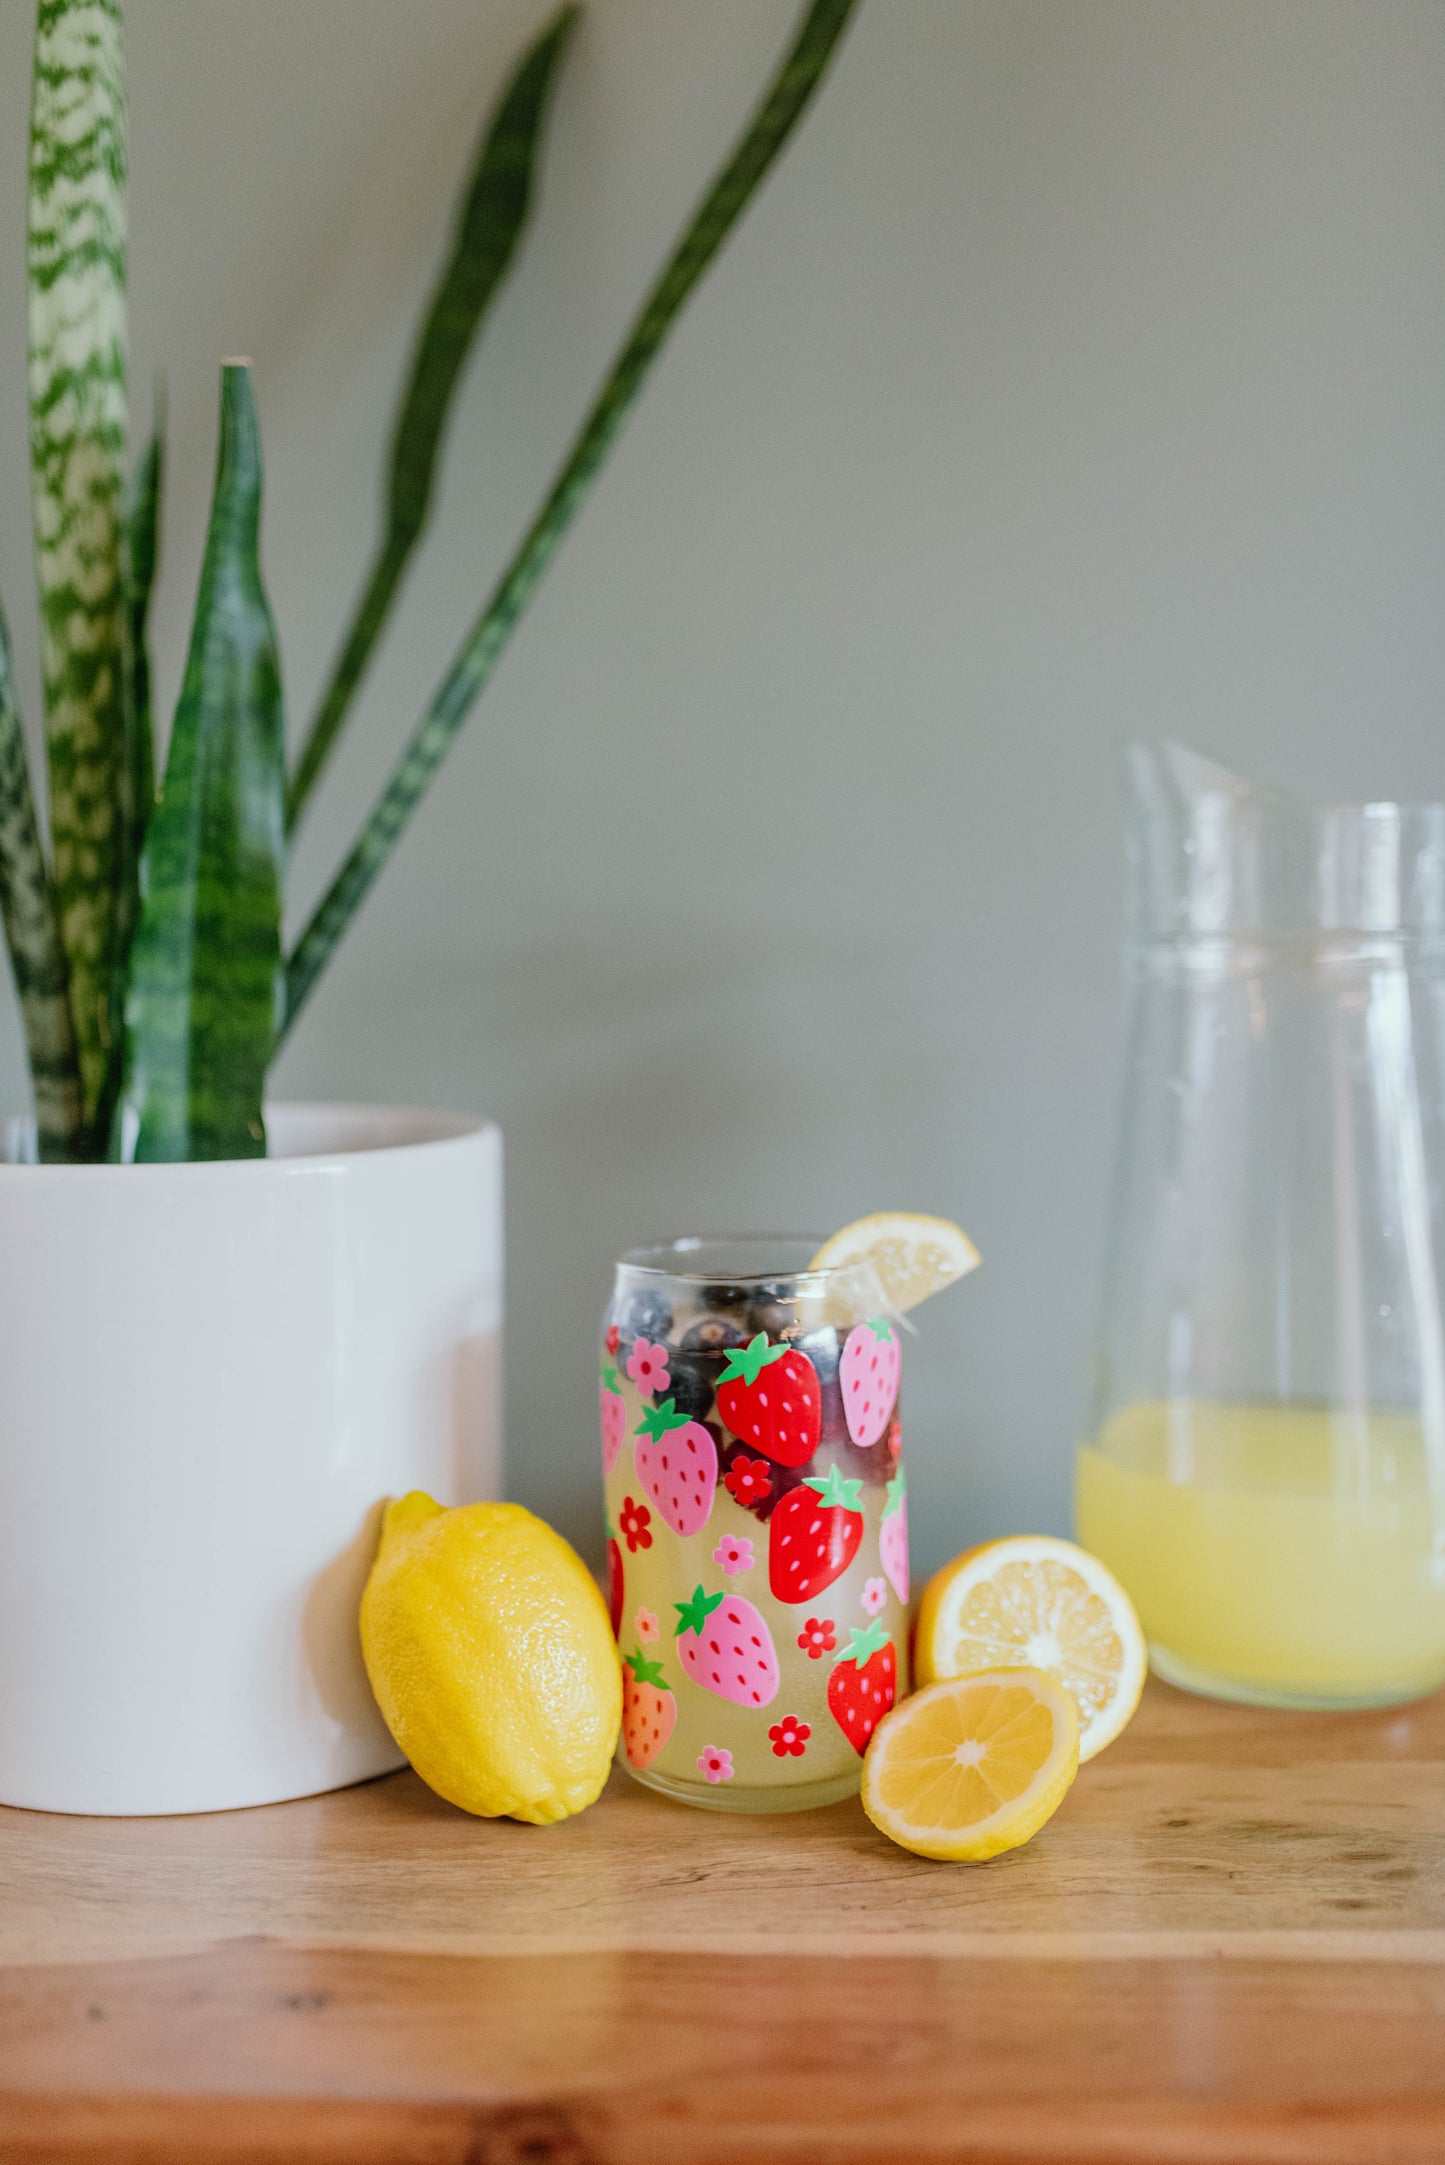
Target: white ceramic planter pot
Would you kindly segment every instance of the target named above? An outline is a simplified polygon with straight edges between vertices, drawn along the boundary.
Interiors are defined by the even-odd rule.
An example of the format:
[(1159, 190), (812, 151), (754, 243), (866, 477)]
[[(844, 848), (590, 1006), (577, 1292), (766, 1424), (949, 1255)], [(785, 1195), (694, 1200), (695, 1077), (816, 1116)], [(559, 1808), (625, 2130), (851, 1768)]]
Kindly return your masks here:
[(401, 1763), (372, 1701), (360, 1656), (356, 1614), (383, 1498), (421, 1486), (448, 1502), (496, 1496), (500, 1484), (501, 1136), (489, 1122), (398, 1108), (275, 1106), (267, 1161), (167, 1166), (56, 1168), (0, 1164), (0, 1802), (92, 1815), (182, 1813), (260, 1804), (343, 1786)]

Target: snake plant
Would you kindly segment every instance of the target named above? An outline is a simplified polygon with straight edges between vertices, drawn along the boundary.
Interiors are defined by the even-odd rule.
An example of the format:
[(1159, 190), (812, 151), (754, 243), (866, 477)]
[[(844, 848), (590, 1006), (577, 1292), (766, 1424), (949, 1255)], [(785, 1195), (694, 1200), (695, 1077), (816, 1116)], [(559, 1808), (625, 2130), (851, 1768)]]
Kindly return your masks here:
[(457, 215), (451, 249), (421, 324), (389, 451), (382, 527), (372, 564), (293, 771), (287, 776), (280, 662), (259, 563), (261, 435), (247, 362), (222, 363), (218, 465), (184, 678), (160, 775), (155, 768), (146, 621), (159, 539), (164, 462), (161, 420), (128, 484), (126, 345), (126, 107), (121, 0), (38, 0), (31, 119), (28, 220), (30, 440), (48, 793), (49, 857), (32, 789), (5, 617), (0, 607), (0, 904), (31, 1067), (39, 1155), (46, 1161), (230, 1159), (265, 1154), (263, 1100), (267, 1068), (470, 712), (617, 437), (678, 315), (799, 122), (858, 0), (811, 0), (773, 80), (647, 297), (533, 521), (423, 710), (363, 830), (288, 956), (282, 938), (287, 842), (332, 754), (423, 531), (455, 388), (526, 228), (550, 97), (581, 11), (565, 5), (523, 56), (483, 132)]

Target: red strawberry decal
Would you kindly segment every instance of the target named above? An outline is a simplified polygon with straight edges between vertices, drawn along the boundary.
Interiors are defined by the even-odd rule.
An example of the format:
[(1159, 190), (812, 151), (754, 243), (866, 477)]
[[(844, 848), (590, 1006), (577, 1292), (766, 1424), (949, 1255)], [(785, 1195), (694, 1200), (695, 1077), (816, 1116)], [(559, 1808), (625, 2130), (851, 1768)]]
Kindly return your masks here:
[(875, 1621), (862, 1629), (852, 1628), (849, 1645), (836, 1656), (827, 1687), (827, 1701), (833, 1717), (856, 1752), (862, 1756), (879, 1721), (896, 1701), (897, 1657), (890, 1635)]
[(766, 1333), (759, 1333), (745, 1346), (731, 1351), (719, 1378), (716, 1396), (719, 1415), (736, 1437), (779, 1465), (796, 1468), (814, 1455), (822, 1432), (821, 1382), (810, 1360), (798, 1349), (785, 1345), (770, 1345)]
[(609, 1523), (606, 1554), (607, 1572), (607, 1600), (614, 1637), (619, 1637), (625, 1598), (623, 1560), (618, 1542)]
[(778, 1502), (769, 1522), (769, 1584), (774, 1598), (789, 1605), (809, 1601), (837, 1580), (857, 1554), (865, 1530), (861, 1507), (862, 1481), (843, 1478), (835, 1465), (824, 1477), (808, 1479)]

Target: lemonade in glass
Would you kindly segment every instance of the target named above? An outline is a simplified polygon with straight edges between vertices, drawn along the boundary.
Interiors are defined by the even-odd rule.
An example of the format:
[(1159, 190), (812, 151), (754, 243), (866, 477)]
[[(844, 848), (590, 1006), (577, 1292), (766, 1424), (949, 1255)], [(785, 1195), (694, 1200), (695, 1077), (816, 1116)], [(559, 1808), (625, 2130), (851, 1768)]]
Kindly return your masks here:
[(599, 1391), (606, 1501), (609, 1605), (625, 1668), (621, 1760), (642, 1783), (704, 1808), (750, 1812), (808, 1809), (857, 1791), (863, 1752), (880, 1718), (907, 1689), (908, 1534), (900, 1423), (901, 1333), (870, 1263), (811, 1271), (817, 1241), (769, 1237), (680, 1240), (623, 1257), (603, 1326)]

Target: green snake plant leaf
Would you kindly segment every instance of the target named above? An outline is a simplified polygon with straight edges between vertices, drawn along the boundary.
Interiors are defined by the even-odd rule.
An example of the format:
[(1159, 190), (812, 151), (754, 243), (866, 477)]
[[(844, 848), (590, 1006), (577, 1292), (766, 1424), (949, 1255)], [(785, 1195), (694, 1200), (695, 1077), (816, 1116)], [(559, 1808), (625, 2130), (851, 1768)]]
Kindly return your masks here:
[(162, 416), (158, 413), (155, 431), (135, 477), (127, 513), (128, 550), (126, 584), (130, 708), (129, 712), (128, 807), (131, 823), (133, 857), (138, 861), (155, 792), (154, 738), (147, 620), (158, 559), (161, 496), (164, 476), (164, 440)]
[(541, 509), (427, 709), (351, 852), (301, 934), (288, 963), (283, 1033), (289, 1029), (455, 739), (614, 442), (675, 320), (788, 139), (819, 82), (858, 0), (811, 0), (794, 42), (738, 144), (711, 187), (647, 298)]
[(14, 677), (8, 627), (0, 607), (0, 905), (28, 1051), (34, 1093), (39, 1154), (44, 1162), (66, 1162), (84, 1153), (84, 1123), (79, 1070), (68, 992), (68, 975), (35, 812)]
[(550, 89), (581, 9), (571, 4), (561, 10), (525, 56), (485, 130), (459, 213), (451, 251), (425, 317), (393, 434), (383, 537), (296, 769), (290, 793), (289, 816), (295, 824), (329, 756), (428, 516), (439, 450), (456, 385), (492, 300), (503, 282), (528, 219), (537, 155)]
[[(148, 612), (158, 553), (160, 495), (164, 463), (159, 406), (156, 431), (135, 476), (127, 508), (125, 582), (127, 626), (125, 728), (125, 762), (121, 807), (123, 849), (119, 866), (119, 904), (116, 937), (116, 979), (112, 1003), (114, 1014), (123, 1018), (130, 953), (140, 909), (139, 874), (146, 829), (155, 797), (154, 741), (148, 639)], [(103, 1148), (111, 1131), (116, 1097), (122, 1078), (125, 1032), (121, 1028), (110, 1047), (103, 1082), (90, 1125), (98, 1145)]]
[(111, 1140), (112, 1156), (143, 1161), (264, 1156), (263, 1086), (279, 1013), (285, 774), (281, 681), (274, 631), (259, 571), (260, 437), (247, 364), (223, 366), (217, 475), (190, 646), (161, 788), (148, 825), (141, 866), (141, 915), (132, 952), (126, 1008), (124, 1077)]
[(124, 533), (126, 417), (126, 104), (119, 0), (38, 0), (31, 116), (28, 237), (30, 440), (54, 885), (88, 1116), (98, 1104), (118, 1024), (113, 1005), (127, 899)]

